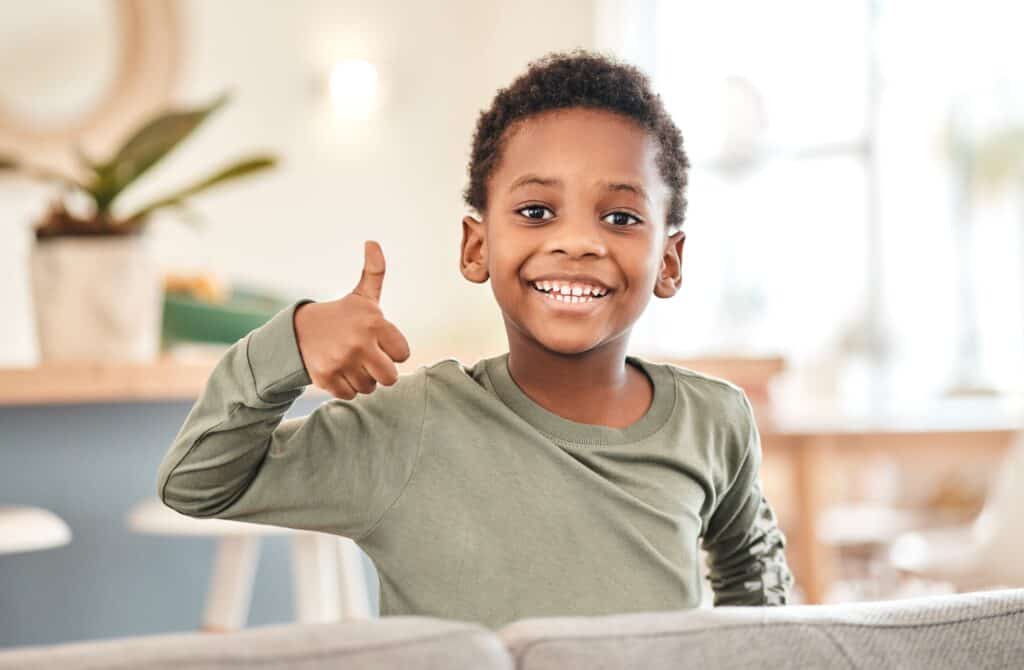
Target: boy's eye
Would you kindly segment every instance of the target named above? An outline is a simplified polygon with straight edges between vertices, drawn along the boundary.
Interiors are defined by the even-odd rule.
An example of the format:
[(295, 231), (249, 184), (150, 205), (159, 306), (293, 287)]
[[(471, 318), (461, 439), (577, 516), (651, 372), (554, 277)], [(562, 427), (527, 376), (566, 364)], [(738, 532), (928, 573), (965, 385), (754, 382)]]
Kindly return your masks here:
[[(547, 207), (542, 206), (538, 205), (530, 205), (517, 210), (517, 213), (520, 213), (534, 211), (534, 212), (544, 210), (551, 212)], [(526, 218), (538, 220), (546, 220), (542, 218), (538, 219), (538, 217), (529, 215), (530, 214), (523, 214)]]
[(635, 225), (642, 221), (636, 216), (626, 212), (619, 211), (617, 212), (613, 212), (605, 217), (606, 219), (613, 216), (628, 217), (635, 220), (635, 223), (613, 223), (613, 225), (620, 226), (624, 226)]
[[(619, 227), (634, 225), (641, 222), (639, 218), (627, 212), (617, 211), (606, 216), (605, 219), (609, 217), (620, 217), (612, 225)], [(542, 213), (539, 217), (529, 214), (528, 212), (535, 212), (552, 211), (545, 206), (535, 205), (530, 205), (515, 211), (522, 214), (527, 218), (537, 220), (546, 220)], [(635, 223), (629, 223), (627, 219), (633, 219)], [(627, 217), (625, 220), (621, 217)]]

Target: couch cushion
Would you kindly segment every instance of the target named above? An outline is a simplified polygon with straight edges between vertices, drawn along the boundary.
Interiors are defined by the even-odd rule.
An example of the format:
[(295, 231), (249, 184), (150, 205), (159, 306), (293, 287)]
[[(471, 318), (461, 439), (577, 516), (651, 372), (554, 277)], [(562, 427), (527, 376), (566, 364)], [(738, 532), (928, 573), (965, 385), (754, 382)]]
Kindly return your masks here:
[(521, 619), (497, 631), (515, 660), (517, 670), (644, 668), (648, 670), (676, 670), (687, 667), (741, 668), (769, 667), (773, 670), (815, 667), (858, 668), (1024, 668), (1024, 589), (1003, 590), (864, 603), (762, 607), (725, 607), (665, 612), (648, 612), (588, 617), (552, 617)]
[(41, 646), (29, 646), (0, 651), (0, 670), (80, 669), (85, 670), (210, 670), (224, 668), (243, 668), (309, 670), (341, 668), (351, 670), (478, 668), (482, 670), (511, 670), (511, 659), (494, 632), (476, 624), (415, 616), (395, 616), (375, 619), (322, 624), (285, 624), (250, 628), (235, 632), (218, 634), (177, 633)]

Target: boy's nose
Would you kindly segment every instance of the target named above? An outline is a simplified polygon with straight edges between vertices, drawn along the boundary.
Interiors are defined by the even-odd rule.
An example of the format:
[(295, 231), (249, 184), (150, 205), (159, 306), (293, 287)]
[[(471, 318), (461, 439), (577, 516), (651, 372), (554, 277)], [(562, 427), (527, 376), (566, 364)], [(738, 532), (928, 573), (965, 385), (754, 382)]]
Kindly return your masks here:
[(575, 258), (589, 255), (598, 256), (604, 256), (607, 252), (599, 222), (590, 220), (585, 217), (563, 217), (555, 226), (549, 226), (550, 233), (548, 238), (545, 242), (545, 250), (551, 253), (561, 252)]

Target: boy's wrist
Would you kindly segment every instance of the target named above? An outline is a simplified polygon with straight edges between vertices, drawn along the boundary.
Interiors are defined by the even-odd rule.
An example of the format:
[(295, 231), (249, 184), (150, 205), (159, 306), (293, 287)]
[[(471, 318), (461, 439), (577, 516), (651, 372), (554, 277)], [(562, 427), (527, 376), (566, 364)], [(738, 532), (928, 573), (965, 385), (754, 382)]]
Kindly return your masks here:
[(313, 301), (307, 299), (303, 299), (282, 310), (267, 322), (250, 333), (247, 353), (258, 392), (263, 397), (275, 394), (285, 389), (297, 389), (312, 383), (299, 350), (295, 325), (296, 315), (300, 308)]
[(303, 302), (295, 306), (293, 313), (293, 328), (297, 336), (300, 328), (300, 315), (303, 311), (303, 308), (307, 306), (313, 302)]

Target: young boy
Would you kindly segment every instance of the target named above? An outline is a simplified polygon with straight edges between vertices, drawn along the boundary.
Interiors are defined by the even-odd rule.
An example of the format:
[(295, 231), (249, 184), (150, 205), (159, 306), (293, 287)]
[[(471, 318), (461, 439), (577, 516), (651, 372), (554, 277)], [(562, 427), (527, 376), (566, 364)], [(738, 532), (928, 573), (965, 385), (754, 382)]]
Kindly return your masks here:
[[(409, 359), (409, 344), (378, 308), (385, 266), (379, 245), (366, 243), (363, 273), (353, 293), (328, 303), (301, 299), (234, 344), (220, 360), (159, 468), (158, 491), (163, 502), (181, 513), (327, 532), (352, 538), (374, 562), (380, 578), (380, 615), (422, 615), (478, 622), (496, 628), (522, 617), (588, 615), (691, 608), (700, 604), (700, 548), (706, 549), (715, 605), (785, 605), (793, 580), (784, 557), (785, 538), (760, 487), (761, 448), (749, 401), (741, 388), (723, 380), (626, 354), (630, 331), (651, 297), (670, 298), (680, 286), (687, 159), (680, 134), (641, 71), (611, 58), (578, 50), (537, 60), (480, 115), (474, 139), (465, 201), (477, 214), (462, 219), (461, 272), (472, 283), (489, 282), (504, 317), (510, 352), (466, 366), (453, 357), (399, 376), (395, 363)], [(302, 419), (281, 420), (292, 403), (311, 382), (337, 395)]]

